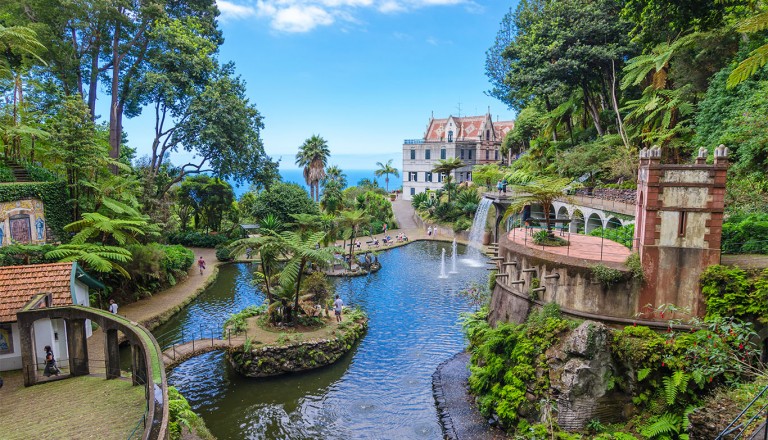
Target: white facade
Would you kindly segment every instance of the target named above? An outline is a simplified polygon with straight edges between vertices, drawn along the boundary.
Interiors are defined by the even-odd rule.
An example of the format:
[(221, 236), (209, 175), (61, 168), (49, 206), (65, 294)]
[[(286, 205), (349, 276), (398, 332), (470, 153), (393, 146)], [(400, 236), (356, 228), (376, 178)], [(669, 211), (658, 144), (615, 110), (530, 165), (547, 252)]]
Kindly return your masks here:
[(474, 165), (499, 162), (499, 148), (504, 135), (515, 126), (513, 121), (493, 122), (490, 113), (486, 115), (460, 118), (451, 116), (445, 119), (431, 119), (423, 138), (419, 139), (405, 140), (403, 146), (403, 198), (408, 201), (416, 194), (435, 189), (442, 188), (444, 176), (437, 175), (431, 171), (441, 159), (459, 158), (466, 166), (456, 170), (452, 174), (453, 181), (458, 184), (467, 181), (472, 181), (472, 170)]

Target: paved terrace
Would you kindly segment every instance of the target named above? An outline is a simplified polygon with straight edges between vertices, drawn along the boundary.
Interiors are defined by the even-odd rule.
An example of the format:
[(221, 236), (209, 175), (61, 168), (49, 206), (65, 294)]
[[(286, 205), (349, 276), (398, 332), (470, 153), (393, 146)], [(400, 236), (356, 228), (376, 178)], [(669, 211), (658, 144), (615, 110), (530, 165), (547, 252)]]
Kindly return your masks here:
[(613, 241), (599, 237), (595, 237), (572, 233), (557, 234), (555, 235), (569, 241), (569, 246), (543, 246), (534, 244), (531, 234), (533, 232), (540, 231), (540, 229), (515, 228), (508, 232), (507, 236), (510, 241), (534, 249), (539, 249), (553, 254), (562, 255), (588, 260), (624, 263), (631, 252), (627, 247)]

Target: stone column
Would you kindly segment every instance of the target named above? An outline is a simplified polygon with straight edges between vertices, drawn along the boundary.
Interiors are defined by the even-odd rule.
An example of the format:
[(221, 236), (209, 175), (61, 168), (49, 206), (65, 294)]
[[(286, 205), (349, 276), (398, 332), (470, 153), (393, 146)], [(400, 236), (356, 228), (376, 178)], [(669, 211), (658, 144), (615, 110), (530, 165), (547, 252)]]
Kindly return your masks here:
[(105, 331), (106, 336), (105, 339), (105, 347), (104, 345), (105, 355), (106, 377), (108, 379), (112, 379), (121, 377), (119, 348), (118, 335), (118, 329), (110, 329)]
[(35, 363), (36, 357), (34, 348), (33, 321), (26, 319), (25, 315), (17, 314), (20, 342), (20, 347), (22, 359), (23, 377), (25, 387), (31, 386), (37, 384), (37, 371)]
[(132, 377), (133, 385), (145, 385), (147, 381), (146, 361), (142, 347), (140, 344), (131, 344), (132, 356)]
[(88, 375), (89, 373), (86, 326), (86, 319), (66, 319), (67, 342), (68, 346), (70, 370), (70, 375), (75, 376)]

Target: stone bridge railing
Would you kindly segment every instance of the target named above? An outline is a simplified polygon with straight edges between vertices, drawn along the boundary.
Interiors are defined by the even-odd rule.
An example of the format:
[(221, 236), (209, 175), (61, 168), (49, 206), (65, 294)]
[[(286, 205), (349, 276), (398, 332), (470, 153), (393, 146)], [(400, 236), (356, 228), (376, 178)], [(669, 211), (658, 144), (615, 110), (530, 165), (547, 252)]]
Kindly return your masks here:
[(132, 379), (134, 385), (145, 385), (146, 391), (147, 409), (144, 420), (143, 440), (163, 440), (167, 438), (169, 413), (167, 381), (162, 361), (162, 352), (152, 334), (144, 327), (121, 316), (94, 308), (76, 305), (63, 307), (25, 308), (17, 313), (20, 335), (24, 382), (25, 386), (34, 385), (38, 382), (32, 331), (35, 321), (42, 319), (61, 319), (65, 320), (70, 372), (71, 376), (90, 375), (86, 334), (86, 324), (88, 319), (98, 324), (105, 334), (105, 343), (104, 354), (107, 380), (121, 377), (118, 332), (122, 333), (132, 348)]

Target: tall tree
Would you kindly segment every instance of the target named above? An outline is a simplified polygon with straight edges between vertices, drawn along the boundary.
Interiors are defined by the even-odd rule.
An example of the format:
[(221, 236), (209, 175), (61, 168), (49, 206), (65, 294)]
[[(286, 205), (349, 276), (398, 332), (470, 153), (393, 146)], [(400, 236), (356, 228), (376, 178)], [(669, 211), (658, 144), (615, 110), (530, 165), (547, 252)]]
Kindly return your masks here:
[(325, 177), (325, 168), (330, 155), (330, 151), (326, 140), (316, 134), (309, 138), (299, 147), (299, 151), (296, 156), (296, 164), (303, 168), (303, 172), (306, 183), (310, 186), (310, 196), (314, 201), (319, 201), (319, 184)]
[(386, 190), (388, 193), (389, 174), (393, 175), (398, 178), (400, 177), (398, 169), (392, 166), (393, 159), (389, 159), (385, 164), (381, 162), (377, 162), (376, 164), (378, 168), (374, 173), (376, 177), (385, 176), (385, 180)]
[(550, 209), (554, 200), (566, 197), (564, 193), (565, 189), (572, 181), (566, 178), (541, 178), (524, 185), (513, 185), (512, 189), (515, 194), (515, 199), (506, 210), (504, 215), (505, 219), (509, 216), (517, 213), (527, 205), (534, 204), (540, 204), (543, 210), (546, 227), (548, 231), (551, 231)]
[(284, 288), (287, 286), (294, 286), (295, 290), (294, 297), (294, 305), (291, 311), (296, 312), (299, 308), (299, 298), (302, 278), (306, 269), (309, 264), (315, 264), (324, 268), (333, 259), (334, 253), (334, 249), (320, 247), (326, 233), (324, 232), (316, 232), (308, 234), (303, 234), (293, 231), (286, 231), (279, 234), (284, 248), (292, 258), (287, 262), (280, 275), (280, 283)]

